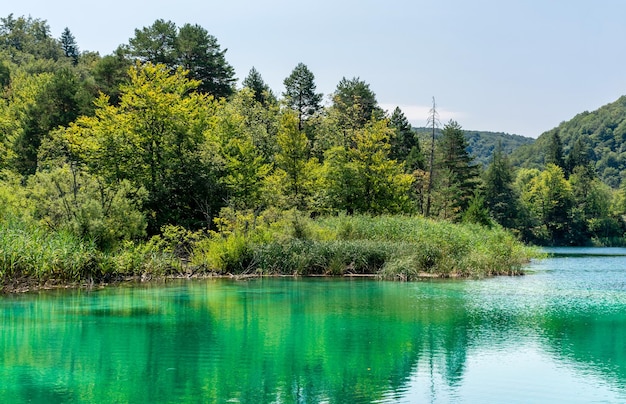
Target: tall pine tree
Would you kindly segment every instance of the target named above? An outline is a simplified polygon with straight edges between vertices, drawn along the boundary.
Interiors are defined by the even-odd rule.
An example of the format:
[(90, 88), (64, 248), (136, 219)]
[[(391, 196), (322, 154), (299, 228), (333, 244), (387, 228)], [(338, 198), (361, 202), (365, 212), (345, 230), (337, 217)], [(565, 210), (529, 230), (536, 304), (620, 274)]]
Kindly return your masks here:
[(285, 91), (283, 95), (288, 106), (297, 112), (298, 116), (298, 129), (303, 131), (304, 122), (315, 114), (321, 107), (322, 93), (316, 93), (316, 87), (314, 75), (305, 64), (299, 63), (288, 77), (284, 79)]
[(63, 48), (64, 55), (72, 60), (73, 65), (77, 65), (80, 53), (79, 54), (79, 49), (74, 36), (70, 31), (67, 26), (62, 33), (60, 39), (62, 50)]

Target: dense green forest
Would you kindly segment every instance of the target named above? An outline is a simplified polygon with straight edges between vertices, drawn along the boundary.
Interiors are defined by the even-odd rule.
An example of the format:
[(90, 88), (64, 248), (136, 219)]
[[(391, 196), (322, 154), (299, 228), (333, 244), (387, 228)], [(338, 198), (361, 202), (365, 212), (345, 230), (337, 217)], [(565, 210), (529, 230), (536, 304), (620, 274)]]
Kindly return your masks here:
[(546, 152), (550, 147), (550, 143), (554, 141), (554, 137), (557, 136), (562, 148), (564, 156), (572, 156), (582, 153), (600, 179), (613, 188), (619, 188), (622, 183), (626, 165), (626, 96), (623, 96), (614, 102), (606, 105), (593, 112), (584, 112), (577, 115), (572, 119), (562, 123), (557, 127), (542, 134), (534, 144), (527, 145), (514, 152), (511, 159), (513, 165), (529, 168), (538, 168), (543, 166), (548, 158)]
[[(303, 62), (295, 66), (279, 95), (264, 82), (261, 74), (253, 67), (238, 87), (235, 74), (216, 38), (201, 26), (157, 20), (150, 26), (134, 30), (136, 34), (109, 56), (81, 50), (68, 27), (59, 39), (53, 37), (45, 20), (10, 15), (0, 19), (0, 247), (3, 278), (34, 275), (41, 278), (72, 274), (71, 278), (102, 278), (111, 273), (153, 271), (271, 272), (265, 259), (272, 254), (288, 256), (301, 273), (303, 261), (323, 273), (391, 271), (394, 266), (403, 277), (444, 266), (441, 251), (479, 251), (500, 256), (501, 262), (487, 258), (449, 264), (447, 272), (459, 274), (513, 272), (527, 254), (518, 249), (512, 237), (529, 242), (549, 244), (622, 243), (624, 234), (624, 193), (602, 183), (581, 153), (576, 159), (560, 143), (555, 151), (569, 166), (556, 157), (540, 167), (514, 170), (505, 152), (523, 139), (499, 136), (495, 147), (465, 131), (457, 121), (445, 122), (435, 139), (418, 136), (401, 110), (382, 111), (369, 84), (358, 77), (343, 78), (326, 98), (316, 91), (315, 76)], [(366, 218), (377, 217), (372, 226), (395, 226), (395, 215), (411, 216), (420, 236), (381, 251), (382, 240), (378, 235), (355, 236), (353, 229)], [(470, 147), (492, 156), (485, 168), (470, 155)], [(325, 256), (324, 265), (307, 262), (307, 258)], [(487, 241), (496, 247), (489, 251), (479, 247)], [(358, 262), (377, 263), (364, 270)], [(337, 222), (323, 220), (336, 216)]]

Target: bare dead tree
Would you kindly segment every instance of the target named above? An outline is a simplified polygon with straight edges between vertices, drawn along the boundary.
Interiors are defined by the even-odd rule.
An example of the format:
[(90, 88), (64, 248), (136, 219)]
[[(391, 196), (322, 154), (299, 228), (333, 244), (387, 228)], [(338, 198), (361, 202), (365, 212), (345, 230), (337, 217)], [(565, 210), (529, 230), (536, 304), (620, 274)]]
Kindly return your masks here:
[(430, 151), (429, 174), (427, 192), (427, 200), (425, 214), (427, 218), (430, 214), (431, 200), (431, 196), (433, 181), (434, 162), (435, 142), (435, 138), (436, 128), (440, 125), (439, 116), (436, 107), (435, 97), (433, 95), (432, 102), (432, 107), (429, 112), (429, 116), (427, 122), (427, 126), (432, 127), (431, 149)]

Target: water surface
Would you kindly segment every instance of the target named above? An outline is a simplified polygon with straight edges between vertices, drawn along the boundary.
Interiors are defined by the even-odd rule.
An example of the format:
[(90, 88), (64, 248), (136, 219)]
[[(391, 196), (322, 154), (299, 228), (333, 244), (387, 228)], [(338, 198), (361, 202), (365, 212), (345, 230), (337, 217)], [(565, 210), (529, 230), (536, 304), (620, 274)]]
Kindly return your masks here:
[(553, 249), (554, 257), (530, 265), (530, 274), (522, 277), (501, 277), (483, 280), (399, 282), (332, 279), (280, 279), (186, 281), (89, 291), (77, 290), (0, 297), (0, 396), (3, 402), (57, 403), (62, 402), (330, 402), (334, 403), (379, 402), (626, 402), (626, 249)]

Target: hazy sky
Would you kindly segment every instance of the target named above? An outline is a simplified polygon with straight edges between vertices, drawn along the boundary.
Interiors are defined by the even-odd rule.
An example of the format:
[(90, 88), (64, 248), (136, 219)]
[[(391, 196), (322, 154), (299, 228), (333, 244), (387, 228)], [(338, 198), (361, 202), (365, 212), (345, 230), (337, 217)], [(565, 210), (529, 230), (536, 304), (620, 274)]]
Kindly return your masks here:
[(329, 0), (303, 1), (271, 0), (138, 1), (18, 0), (1, 2), (0, 16), (29, 16), (47, 21), (55, 38), (68, 26), (74, 35), (81, 50), (99, 51), (101, 55), (109, 54), (118, 46), (134, 36), (134, 29), (151, 25), (157, 19), (171, 20), (180, 26), (186, 23), (199, 24), (217, 38), (240, 82), (254, 66), (277, 95), (283, 91), (283, 81), (299, 62), (304, 62), (315, 75), (318, 90), (328, 96), (343, 77), (359, 77), (370, 85), (381, 105), (390, 111), (398, 104), (414, 125), (424, 127), (432, 96), (436, 98), (442, 123), (455, 118), (465, 129), (497, 131), (534, 137), (585, 110), (594, 110), (626, 94), (626, 1), (620, 0)]

